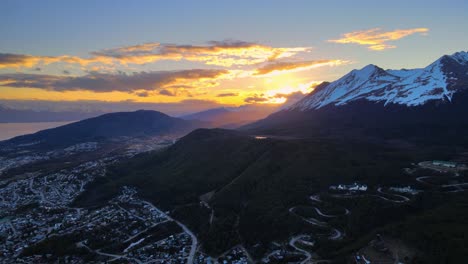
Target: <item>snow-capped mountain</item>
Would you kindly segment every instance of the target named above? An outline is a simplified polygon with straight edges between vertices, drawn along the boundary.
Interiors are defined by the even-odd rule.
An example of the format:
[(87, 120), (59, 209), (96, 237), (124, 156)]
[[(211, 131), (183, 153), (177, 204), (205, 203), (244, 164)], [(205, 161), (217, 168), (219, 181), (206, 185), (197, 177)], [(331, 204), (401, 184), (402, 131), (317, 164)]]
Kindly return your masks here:
[(381, 102), (385, 105), (392, 104), (411, 106), (421, 105), (434, 100), (451, 101), (454, 94), (461, 90), (468, 87), (468, 52), (461, 51), (450, 56), (446, 55), (437, 60), (425, 68), (419, 69), (385, 70), (375, 65), (370, 64), (359, 70), (354, 70), (337, 80), (319, 89), (317, 89), (300, 101), (288, 108), (288, 110), (307, 110), (318, 109), (329, 105), (342, 106), (354, 101), (363, 100), (374, 102)]
[(369, 65), (359, 70), (354, 70), (336, 81), (329, 83), (322, 83), (312, 92), (297, 103), (288, 108), (272, 114), (266, 118), (240, 128), (255, 135), (268, 135), (302, 137), (333, 137), (354, 139), (359, 138), (371, 138), (378, 141), (382, 140), (393, 139), (430, 144), (437, 142), (443, 144), (451, 143), (461, 144), (468, 141), (468, 71), (468, 52), (459, 52), (449, 56), (444, 56), (423, 69), (399, 70), (384, 70), (374, 65)]

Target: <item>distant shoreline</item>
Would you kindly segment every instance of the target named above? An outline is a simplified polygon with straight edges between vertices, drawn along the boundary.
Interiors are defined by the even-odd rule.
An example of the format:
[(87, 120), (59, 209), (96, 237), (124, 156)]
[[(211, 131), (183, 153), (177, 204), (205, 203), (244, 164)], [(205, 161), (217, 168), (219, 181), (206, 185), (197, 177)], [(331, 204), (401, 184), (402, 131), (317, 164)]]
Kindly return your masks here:
[(7, 140), (18, 136), (35, 133), (42, 130), (47, 129), (53, 128), (65, 125), (70, 123), (77, 122), (75, 121), (64, 121), (62, 122), (24, 122), (18, 123), (20, 122), (10, 123), (0, 123), (0, 141)]

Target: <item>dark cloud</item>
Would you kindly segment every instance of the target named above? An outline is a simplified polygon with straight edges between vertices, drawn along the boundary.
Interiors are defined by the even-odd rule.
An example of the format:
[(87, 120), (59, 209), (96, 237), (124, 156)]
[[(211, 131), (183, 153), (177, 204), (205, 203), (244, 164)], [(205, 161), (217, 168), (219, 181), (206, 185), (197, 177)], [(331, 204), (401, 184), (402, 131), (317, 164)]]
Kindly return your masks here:
[(238, 96), (238, 93), (220, 93), (222, 94), (218, 94), (217, 97), (233, 97)]
[(166, 89), (163, 89), (159, 91), (160, 96), (161, 95), (170, 96), (175, 96), (175, 94), (170, 91)]
[(20, 54), (0, 53), (0, 68), (13, 67), (18, 67), (24, 65), (26, 65), (31, 66), (35, 64), (33, 61), (33, 56)]
[(269, 99), (265, 97), (262, 97), (265, 95), (261, 94), (259, 95), (255, 94), (255, 95), (248, 97), (244, 99), (244, 102), (249, 103), (258, 103), (267, 102)]
[(150, 93), (149, 95), (149, 92), (145, 91), (141, 92), (136, 92), (135, 94), (140, 97), (149, 97)]
[(97, 92), (102, 92), (119, 91), (128, 92), (140, 90), (159, 90), (171, 85), (175, 85), (181, 82), (186, 82), (197, 81), (201, 79), (214, 79), (226, 73), (226, 70), (190, 69), (192, 70), (168, 71), (162, 71), (142, 72), (130, 74), (121, 73), (113, 74), (99, 73), (93, 72), (86, 75), (77, 77), (71, 76), (48, 75), (19, 73), (5, 74), (0, 74), (0, 80), (2, 86), (35, 88), (58, 91), (87, 90)]
[[(60, 62), (71, 63), (77, 63), (82, 65), (86, 65), (93, 62), (98, 62), (97, 58), (88, 59), (84, 59), (79, 57), (63, 55), (64, 56), (37, 56), (21, 54), (0, 53), (0, 68), (8, 68), (29, 67), (27, 68), (33, 67), (40, 63), (46, 65), (52, 63)], [(105, 62), (109, 63), (109, 60), (103, 60), (99, 62)]]

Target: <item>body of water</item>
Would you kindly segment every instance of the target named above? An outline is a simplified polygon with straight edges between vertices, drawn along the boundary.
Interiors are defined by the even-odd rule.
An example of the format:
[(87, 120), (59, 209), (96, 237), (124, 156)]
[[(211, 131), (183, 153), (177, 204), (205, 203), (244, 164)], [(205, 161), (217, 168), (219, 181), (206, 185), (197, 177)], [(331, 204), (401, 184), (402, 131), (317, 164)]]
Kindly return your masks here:
[(34, 133), (41, 130), (58, 127), (67, 124), (74, 122), (73, 120), (68, 122), (46, 122), (24, 123), (0, 123), (0, 140), (4, 140), (12, 138), (21, 135), (29, 134)]

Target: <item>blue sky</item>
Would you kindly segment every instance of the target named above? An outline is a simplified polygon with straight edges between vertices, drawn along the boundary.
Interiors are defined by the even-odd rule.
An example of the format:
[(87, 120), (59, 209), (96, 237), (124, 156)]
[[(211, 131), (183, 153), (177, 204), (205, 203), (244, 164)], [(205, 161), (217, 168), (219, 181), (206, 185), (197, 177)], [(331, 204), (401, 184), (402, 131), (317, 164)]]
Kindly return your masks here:
[[(23, 54), (35, 56), (57, 56), (66, 55), (88, 58), (92, 52), (149, 43), (204, 46), (209, 41), (239, 41), (259, 44), (274, 48), (309, 47), (309, 52), (289, 57), (296, 62), (303, 60), (340, 60), (348, 62), (334, 67), (320, 67), (301, 72), (293, 77), (308, 82), (335, 79), (354, 68), (359, 68), (371, 62), (385, 68), (403, 68), (424, 67), (442, 55), (468, 49), (468, 1), (270, 1), (73, 1), (35, 1), (7, 0), (2, 2), (2, 13), (0, 52), (6, 54)], [(369, 30), (379, 28), (381, 33), (407, 29), (425, 28), (428, 32), (417, 32), (385, 43), (394, 47), (379, 51), (371, 50), (367, 45), (335, 43), (328, 41), (340, 39), (346, 33)], [(202, 69), (226, 69), (221, 66), (183, 59), (179, 60), (167, 60), (135, 65), (105, 65), (106, 73), (113, 70), (127, 72)], [(89, 69), (61, 63), (54, 64), (0, 69), (0, 73), (30, 73), (58, 75), (63, 72), (70, 72), (74, 76), (84, 76)], [(248, 85), (249, 79), (242, 80), (235, 84), (230, 79), (212, 88), (218, 93), (227, 93), (239, 89), (238, 93), (243, 99), (234, 100), (237, 104), (248, 96), (264, 94), (268, 91), (267, 87), (259, 88), (258, 77), (255, 84)], [(14, 92), (11, 88), (0, 87), (0, 99), (27, 99), (24, 94), (38, 87), (15, 87)], [(153, 95), (150, 101), (158, 102), (184, 100), (188, 99), (182, 95), (169, 98)], [(189, 97), (193, 99), (214, 100), (200, 94), (212, 92), (205, 88)], [(100, 100), (102, 93), (95, 97), (76, 93), (77, 100), (91, 99)], [(246, 92), (240, 86), (256, 86), (258, 90)], [(61, 90), (64, 100), (70, 100), (74, 95)], [(60, 100), (60, 94), (50, 94), (54, 100)], [(287, 78), (294, 78), (286, 74), (276, 88)], [(126, 97), (121, 94), (115, 97), (121, 100)], [(40, 68), (41, 72), (33, 72), (33, 68)], [(1, 97), (2, 91), (10, 97)], [(136, 100), (131, 95), (128, 100)], [(240, 69), (236, 66), (228, 69)]]

